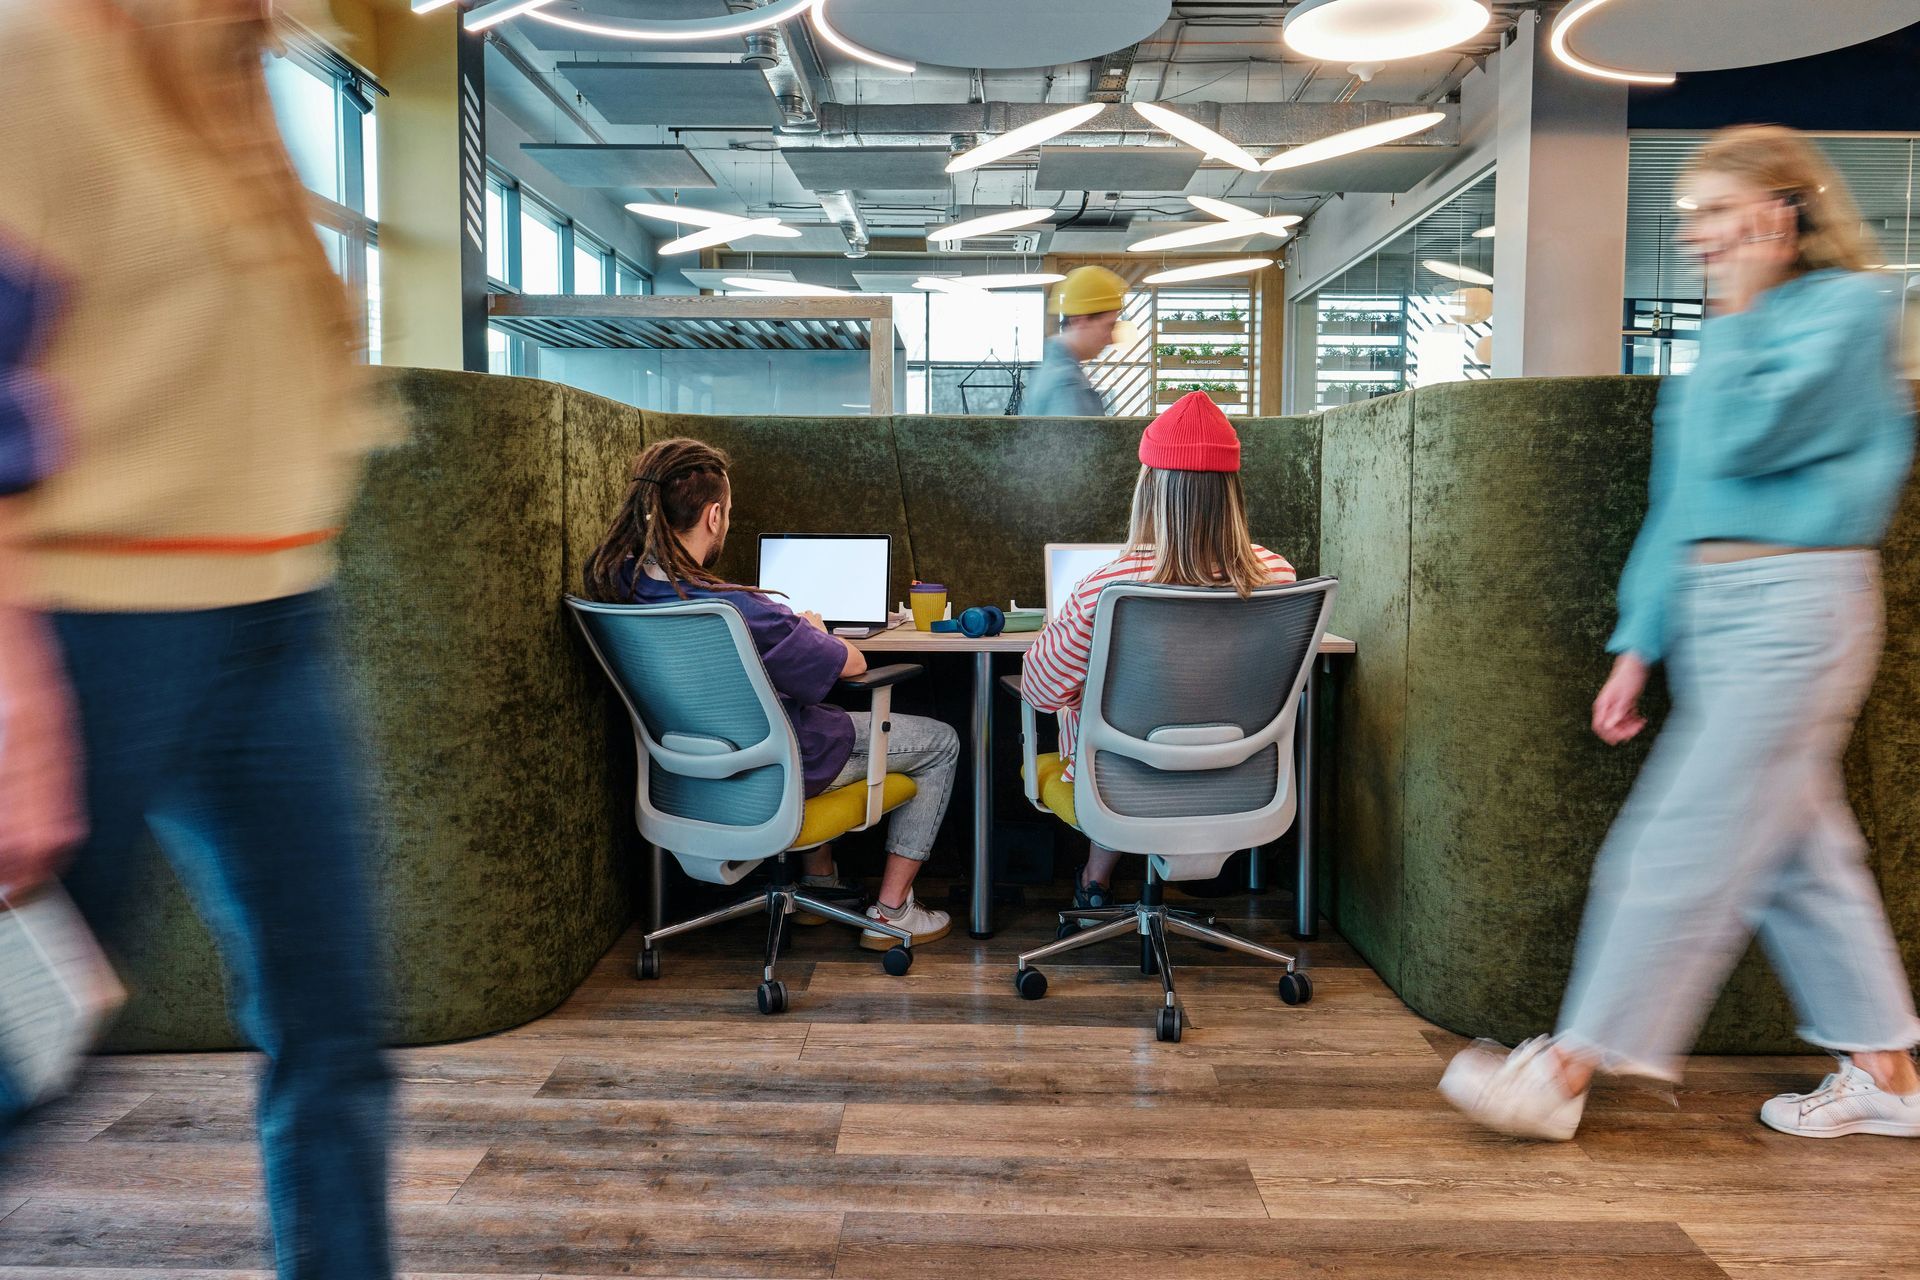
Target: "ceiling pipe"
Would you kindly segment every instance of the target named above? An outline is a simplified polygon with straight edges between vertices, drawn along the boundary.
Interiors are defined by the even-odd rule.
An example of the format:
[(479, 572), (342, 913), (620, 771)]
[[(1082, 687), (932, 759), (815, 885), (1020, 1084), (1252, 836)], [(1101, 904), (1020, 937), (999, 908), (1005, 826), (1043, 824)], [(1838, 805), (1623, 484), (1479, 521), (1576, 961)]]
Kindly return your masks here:
[(846, 257), (860, 259), (867, 255), (871, 237), (850, 190), (843, 190), (816, 192), (823, 210), (831, 221), (841, 230), (847, 241)]
[[(762, 71), (782, 117), (778, 132), (789, 134), (814, 134), (820, 131), (818, 97), (809, 79), (793, 55), (787, 32), (777, 25), (749, 33), (742, 38), (745, 49), (744, 64)], [(770, 0), (729, 0), (729, 12), (748, 12), (764, 6)]]
[[(1180, 103), (1181, 113), (1249, 147), (1296, 146), (1336, 133), (1405, 116), (1439, 110), (1450, 118), (1425, 132), (1395, 142), (1397, 146), (1455, 146), (1459, 140), (1459, 106), (1349, 101), (1341, 102)], [(955, 135), (997, 136), (1061, 110), (1059, 103), (910, 103), (853, 105), (827, 101), (820, 104), (821, 146), (950, 146)], [(1047, 146), (1180, 146), (1174, 139), (1142, 125), (1117, 105), (1092, 118), (1085, 126), (1050, 140)]]

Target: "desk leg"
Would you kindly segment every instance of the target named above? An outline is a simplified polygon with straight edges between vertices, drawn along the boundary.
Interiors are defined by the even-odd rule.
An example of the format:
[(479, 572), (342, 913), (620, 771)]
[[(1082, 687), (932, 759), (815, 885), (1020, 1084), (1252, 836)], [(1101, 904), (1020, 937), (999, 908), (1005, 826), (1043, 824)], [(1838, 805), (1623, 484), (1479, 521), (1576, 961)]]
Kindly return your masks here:
[(970, 754), (973, 791), (973, 849), (969, 933), (975, 939), (988, 938), (994, 931), (992, 913), (994, 890), (992, 863), (992, 799), (991, 744), (993, 684), (992, 653), (981, 651), (974, 654), (973, 697), (970, 730)]
[(1315, 766), (1316, 672), (1320, 661), (1316, 658), (1309, 666), (1295, 736), (1298, 807), (1295, 827), (1297, 846), (1296, 916), (1293, 936), (1300, 940), (1310, 940), (1317, 936), (1317, 873), (1315, 853), (1315, 821), (1316, 773)]

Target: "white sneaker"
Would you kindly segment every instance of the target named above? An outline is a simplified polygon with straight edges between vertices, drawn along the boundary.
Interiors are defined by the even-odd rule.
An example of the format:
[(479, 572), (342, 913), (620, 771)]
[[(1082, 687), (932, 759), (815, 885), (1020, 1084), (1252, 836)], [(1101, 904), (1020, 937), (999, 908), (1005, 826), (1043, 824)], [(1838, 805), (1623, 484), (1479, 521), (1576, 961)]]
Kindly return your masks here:
[[(943, 938), (951, 930), (951, 920), (948, 913), (926, 907), (917, 902), (910, 890), (906, 901), (898, 911), (888, 911), (876, 901), (866, 912), (868, 918), (895, 926), (911, 933), (914, 947)], [(897, 938), (875, 929), (866, 929), (860, 935), (860, 945), (866, 949), (884, 951), (901, 944)]]
[(1843, 1057), (1838, 1070), (1828, 1075), (1814, 1092), (1807, 1094), (1783, 1094), (1767, 1101), (1759, 1111), (1762, 1122), (1779, 1132), (1810, 1138), (1831, 1138), (1860, 1133), (1902, 1137), (1920, 1137), (1920, 1093), (1899, 1096), (1880, 1089), (1868, 1074)]
[(1564, 1092), (1559, 1073), (1547, 1051), (1552, 1037), (1540, 1036), (1524, 1042), (1507, 1054), (1499, 1046), (1482, 1040), (1456, 1056), (1449, 1065), (1439, 1085), (1440, 1092), (1456, 1108), (1483, 1125), (1509, 1135), (1562, 1142), (1573, 1138), (1583, 1114), (1586, 1092), (1570, 1097)]

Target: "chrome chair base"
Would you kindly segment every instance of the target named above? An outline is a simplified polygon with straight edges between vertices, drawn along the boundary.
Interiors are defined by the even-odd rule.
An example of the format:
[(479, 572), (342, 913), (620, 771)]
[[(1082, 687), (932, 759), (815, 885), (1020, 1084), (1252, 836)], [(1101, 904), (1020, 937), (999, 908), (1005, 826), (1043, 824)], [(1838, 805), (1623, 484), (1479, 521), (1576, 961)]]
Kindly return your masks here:
[(892, 976), (903, 976), (912, 965), (912, 933), (885, 921), (876, 920), (815, 897), (785, 878), (778, 878), (761, 891), (731, 905), (682, 922), (667, 925), (644, 935), (636, 967), (638, 977), (648, 979), (660, 977), (660, 957), (656, 945), (663, 940), (763, 912), (769, 920), (762, 980), (756, 993), (761, 1012), (769, 1014), (784, 1012), (789, 1005), (786, 987), (774, 977), (777, 960), (791, 916), (801, 910), (847, 926), (880, 932), (897, 940), (897, 944), (882, 955), (883, 969)]
[(1106, 908), (1073, 908), (1058, 913), (1063, 928), (1070, 921), (1092, 924), (1036, 950), (1019, 955), (1015, 976), (1016, 989), (1026, 998), (1037, 999), (1046, 992), (1045, 978), (1032, 966), (1047, 959), (1134, 932), (1142, 938), (1142, 973), (1159, 973), (1163, 987), (1163, 1003), (1155, 1023), (1159, 1040), (1178, 1041), (1187, 1022), (1176, 988), (1167, 942), (1169, 934), (1256, 957), (1281, 966), (1287, 971), (1280, 984), (1280, 997), (1288, 1004), (1304, 1003), (1311, 998), (1311, 985), (1304, 974), (1296, 973), (1297, 958), (1215, 927), (1214, 917), (1191, 910), (1167, 907), (1150, 888), (1149, 899), (1131, 905)]

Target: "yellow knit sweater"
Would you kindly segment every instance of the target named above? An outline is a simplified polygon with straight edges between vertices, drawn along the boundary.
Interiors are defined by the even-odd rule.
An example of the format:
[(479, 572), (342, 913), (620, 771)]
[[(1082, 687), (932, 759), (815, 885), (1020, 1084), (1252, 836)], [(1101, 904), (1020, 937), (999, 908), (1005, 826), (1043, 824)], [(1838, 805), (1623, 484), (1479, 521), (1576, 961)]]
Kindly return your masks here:
[(186, 610), (250, 603), (315, 589), (332, 575), (332, 537), (352, 496), (364, 452), (391, 437), (391, 421), (369, 401), (365, 371), (354, 364), (313, 260), (322, 250), (289, 219), (263, 216), (258, 171), (237, 162), (232, 140), (203, 136), (167, 98), (128, 8), (106, 0), (0, 0), (0, 252), (56, 284), (54, 322), (38, 331), (27, 369), (52, 388), (56, 472), (12, 503), (10, 529), (25, 562), (12, 602), (45, 609), (100, 611)]

